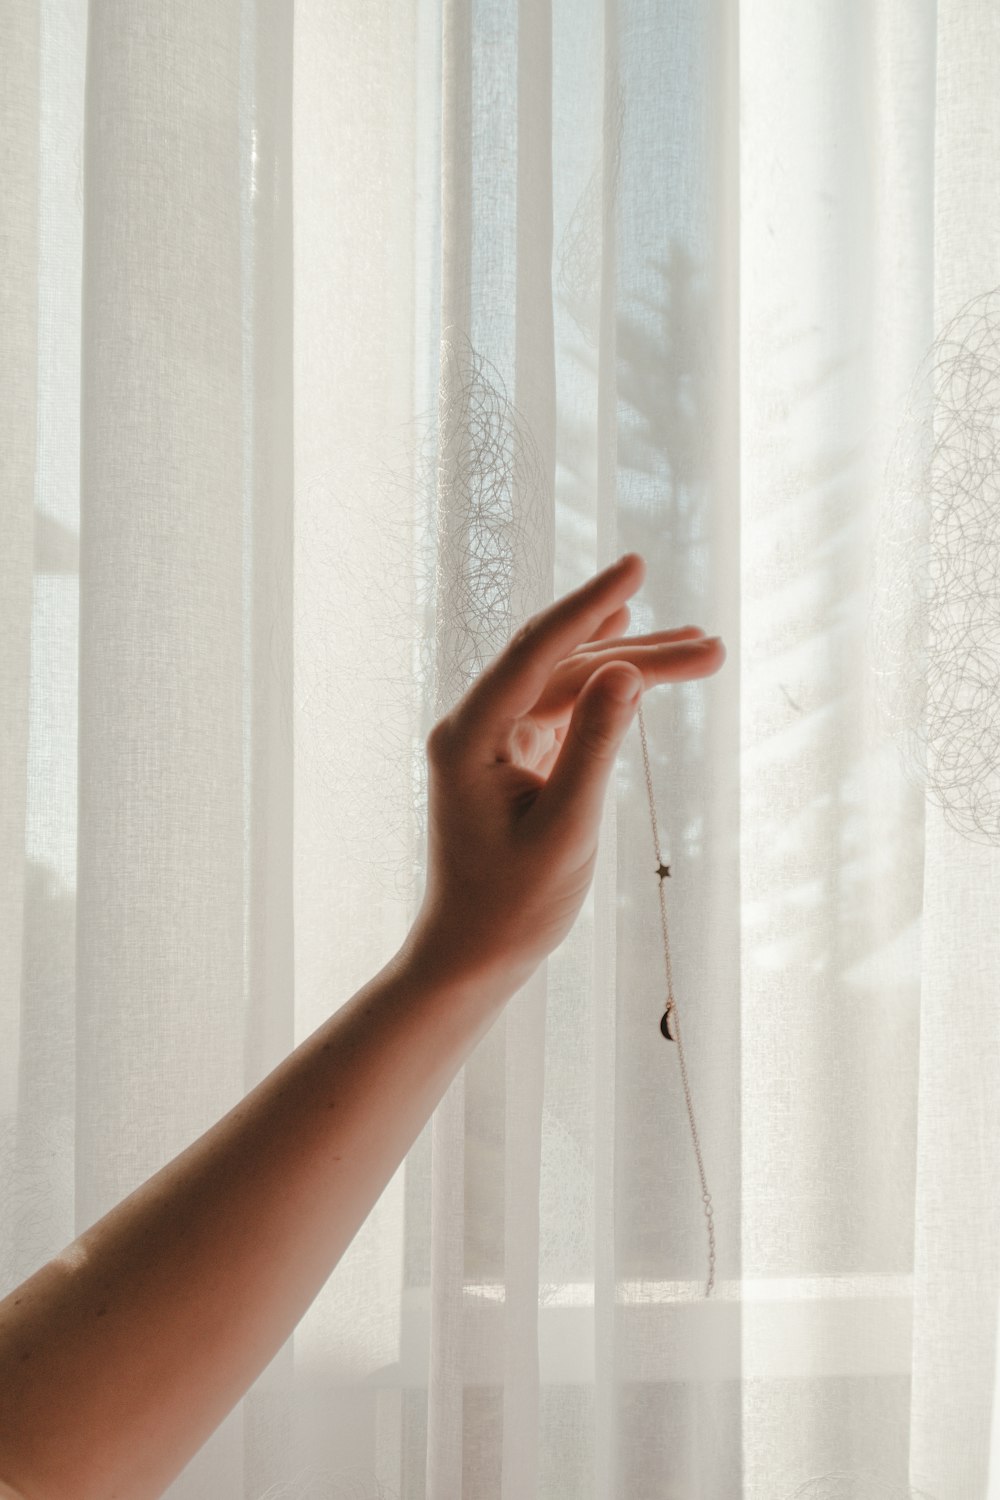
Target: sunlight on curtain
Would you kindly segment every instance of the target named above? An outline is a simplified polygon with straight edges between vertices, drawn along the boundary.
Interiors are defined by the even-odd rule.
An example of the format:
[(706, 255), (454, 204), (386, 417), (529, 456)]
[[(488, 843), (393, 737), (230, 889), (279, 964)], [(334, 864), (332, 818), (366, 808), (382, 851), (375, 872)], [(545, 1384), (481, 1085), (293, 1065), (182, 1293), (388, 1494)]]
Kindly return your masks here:
[[(382, 966), (403, 939), (424, 890), (427, 733), (526, 617), (628, 549), (647, 559), (630, 633), (696, 622), (727, 642), (719, 676), (646, 695), (657, 820), (674, 870), (668, 898), (673, 974), (718, 1243), (715, 1292), (705, 1300), (706, 1225), (676, 1051), (658, 1034), (665, 984), (639, 730), (624, 742), (592, 892), (570, 936), (511, 1003), (461, 1073), (297, 1331), (168, 1493), (176, 1500), (492, 1500), (1000, 1500), (997, 1307), (1000, 1284), (1000, 952), (992, 706), (997, 701), (994, 287), (1000, 280), (1000, 18), (984, 0), (411, 0), (401, 2), (14, 0), (0, 8), (0, 128), (3, 132), (0, 732), (0, 1296), (31, 1273), (217, 1119)], [(922, 590), (931, 576), (962, 626), (946, 638)]]

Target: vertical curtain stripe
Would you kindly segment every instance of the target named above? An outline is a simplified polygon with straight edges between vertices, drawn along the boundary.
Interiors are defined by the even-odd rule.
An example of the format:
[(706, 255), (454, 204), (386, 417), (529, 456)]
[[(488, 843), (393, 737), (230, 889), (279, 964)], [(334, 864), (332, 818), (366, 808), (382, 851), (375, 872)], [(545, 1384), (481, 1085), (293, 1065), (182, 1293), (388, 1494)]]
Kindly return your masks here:
[(979, 812), (979, 828), (964, 836), (937, 789), (928, 798), (923, 889), (918, 1091), (921, 1117), (916, 1139), (911, 1480), (935, 1496), (997, 1495), (996, 1448), (994, 1376), (998, 1366), (1000, 1179), (1000, 1019), (995, 978), (1000, 960), (1000, 883), (995, 762), (997, 573), (997, 309), (1000, 281), (1000, 15), (993, 6), (937, 0), (936, 21), (934, 149), (922, 159), (933, 172), (934, 333), (938, 337), (930, 529), (936, 588), (948, 597), (931, 621), (930, 695), (924, 723), (930, 778), (954, 788)]
[[(23, 912), (25, 875), (23, 856), (26, 824), (29, 696), (36, 431), (38, 281), (39, 47), (39, 12), (32, 0), (21, 0), (0, 9), (0, 139), (3, 143), (4, 184), (0, 223), (0, 307), (4, 352), (0, 364), (0, 407), (9, 421), (0, 453), (0, 625), (7, 648), (0, 656), (0, 689), (6, 711), (0, 718), (0, 783), (6, 790), (0, 801), (0, 908), (6, 915)], [(19, 915), (0, 947), (0, 1110), (15, 1115), (18, 1105), (19, 992), (24, 928)]]
[[(604, 997), (617, 995), (615, 877), (618, 861), (617, 832), (614, 820), (605, 818), (595, 878), (595, 914), (593, 947), (594, 1081), (594, 1419), (594, 1500), (612, 1500), (618, 1491), (618, 1425), (615, 1414), (616, 1320), (617, 1284), (614, 1178), (618, 1147), (616, 1127), (617, 1005), (609, 1005)], [(619, 66), (619, 0), (603, 0), (603, 129), (601, 175), (599, 301), (597, 341), (596, 502), (597, 567), (612, 561), (625, 549), (618, 545), (617, 446), (617, 288), (619, 115), (623, 103)]]
[[(472, 121), (472, 0), (443, 0), (441, 19), (441, 337), (438, 435), (436, 652), (438, 693), (435, 720), (453, 707), (451, 691), (441, 697), (461, 650), (460, 625), (466, 586), (468, 519), (453, 502), (459, 492), (456, 471), (465, 454), (465, 437), (458, 428), (463, 363), (449, 351), (448, 344), (460, 350), (471, 333), (472, 179), (471, 125)], [(432, 1118), (430, 1328), (425, 1484), (427, 1500), (447, 1500), (463, 1491), (464, 1339), (463, 1335), (465, 1216), (464, 1200), (465, 1070), (459, 1073)]]
[[(87, 61), (81, 406), (79, 840), (77, 918), (77, 1233), (84, 1230), (244, 1094), (243, 1053), (230, 1040), (244, 1025), (243, 644), (243, 345), (239, 133), (241, 10), (239, 0), (159, 11), (111, 0), (90, 5)], [(173, 1492), (187, 1497), (241, 1473), (243, 1409), (238, 1407), (218, 1431), (219, 1413), (204, 1412), (206, 1448)]]
[[(249, 1091), (295, 1046), (294, 859), (294, 774), (292, 734), (294, 691), (293, 625), (294, 501), (293, 447), (292, 154), (293, 8), (283, 0), (243, 0), (243, 135), (241, 146), (243, 198), (243, 500), (252, 542), (244, 548), (244, 608), (248, 631), (244, 715), (246, 789), (245, 941), (246, 1007), (243, 1022), (244, 1080)], [(243, 1402), (245, 1494), (255, 1500), (286, 1478), (295, 1425), (294, 1339), (286, 1341)]]
[[(550, 602), (554, 551), (556, 410), (552, 267), (553, 211), (552, 176), (552, 10), (550, 0), (519, 0), (516, 21), (516, 298), (514, 394), (515, 419), (529, 438), (533, 462), (515, 462), (511, 498), (516, 537), (530, 537), (531, 571), (515, 566), (513, 600), (518, 620)], [(544, 1092), (548, 963), (544, 964), (512, 1002), (505, 1015), (505, 1158), (504, 1249), (503, 1500), (518, 1500), (538, 1493), (540, 1386), (538, 1324), (539, 1294), (539, 1200)]]

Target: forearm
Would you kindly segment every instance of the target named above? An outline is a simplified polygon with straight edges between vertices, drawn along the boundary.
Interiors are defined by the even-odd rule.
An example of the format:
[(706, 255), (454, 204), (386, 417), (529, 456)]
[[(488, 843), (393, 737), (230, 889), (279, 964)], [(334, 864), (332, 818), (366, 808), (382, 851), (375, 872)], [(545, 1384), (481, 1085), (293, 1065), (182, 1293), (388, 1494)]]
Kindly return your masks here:
[(103, 1500), (111, 1493), (134, 1500), (160, 1495), (258, 1376), (294, 1329), (365, 1220), (471, 1051), (493, 1024), (517, 984), (434, 977), (432, 967), (404, 960), (405, 948), (220, 1121), (0, 1303), (0, 1472), (32, 1500)]

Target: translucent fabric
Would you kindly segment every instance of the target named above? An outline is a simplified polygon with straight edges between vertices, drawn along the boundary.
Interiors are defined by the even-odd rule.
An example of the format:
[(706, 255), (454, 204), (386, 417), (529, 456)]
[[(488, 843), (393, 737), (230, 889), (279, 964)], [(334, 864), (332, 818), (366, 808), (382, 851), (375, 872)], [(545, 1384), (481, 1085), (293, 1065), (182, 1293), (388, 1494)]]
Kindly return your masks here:
[(1000, 1262), (1000, 871), (996, 737), (998, 550), (994, 283), (1000, 282), (1000, 11), (983, 0), (526, 0), (5, 0), (0, 7), (0, 477), (0, 1296), (18, 1284), (215, 1121), (382, 966), (403, 940), (424, 891), (427, 732), (525, 618), (628, 549), (647, 560), (631, 632), (695, 623), (725, 639), (727, 664), (714, 678), (647, 692), (644, 709), (668, 887), (672, 974), (716, 1240), (715, 1287), (706, 1299), (707, 1223), (676, 1046), (660, 1037), (665, 975), (649, 808), (637, 727), (621, 750), (593, 887), (576, 925), (473, 1054), (294, 1335), (168, 1492), (176, 1500), (1000, 1500), (996, 1367)]

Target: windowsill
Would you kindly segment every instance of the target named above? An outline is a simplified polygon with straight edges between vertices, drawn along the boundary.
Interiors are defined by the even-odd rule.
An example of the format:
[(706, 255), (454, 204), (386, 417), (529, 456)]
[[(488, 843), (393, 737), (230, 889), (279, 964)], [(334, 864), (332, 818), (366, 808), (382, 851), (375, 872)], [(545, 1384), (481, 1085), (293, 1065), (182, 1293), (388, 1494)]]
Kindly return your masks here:
[[(610, 1315), (614, 1319), (616, 1379), (622, 1382), (837, 1378), (848, 1376), (909, 1376), (912, 1368), (912, 1276), (859, 1275), (854, 1277), (764, 1278), (717, 1282), (709, 1299), (704, 1298), (705, 1282), (624, 1283)], [(592, 1283), (567, 1284), (542, 1291), (543, 1303), (537, 1310), (539, 1370), (542, 1385), (595, 1384), (596, 1325)], [(504, 1378), (504, 1287), (500, 1284), (467, 1284), (463, 1299), (466, 1359), (462, 1379), (466, 1385), (501, 1385)], [(430, 1348), (430, 1299), (427, 1287), (406, 1289), (402, 1307), (402, 1359), (366, 1377), (365, 1386), (419, 1388), (427, 1385)]]

